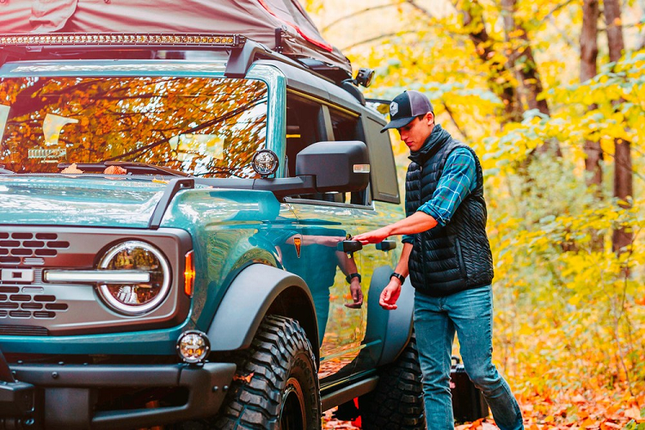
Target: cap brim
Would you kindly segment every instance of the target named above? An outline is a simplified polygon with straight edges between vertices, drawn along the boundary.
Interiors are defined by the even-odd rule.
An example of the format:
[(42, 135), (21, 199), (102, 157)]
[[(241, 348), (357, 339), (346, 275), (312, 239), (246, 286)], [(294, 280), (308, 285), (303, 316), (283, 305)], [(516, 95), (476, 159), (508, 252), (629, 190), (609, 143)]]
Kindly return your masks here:
[(381, 129), (381, 133), (382, 133), (389, 129), (396, 129), (407, 126), (410, 123), (414, 120), (415, 116), (410, 116), (412, 117), (401, 118), (391, 121), (383, 128)]

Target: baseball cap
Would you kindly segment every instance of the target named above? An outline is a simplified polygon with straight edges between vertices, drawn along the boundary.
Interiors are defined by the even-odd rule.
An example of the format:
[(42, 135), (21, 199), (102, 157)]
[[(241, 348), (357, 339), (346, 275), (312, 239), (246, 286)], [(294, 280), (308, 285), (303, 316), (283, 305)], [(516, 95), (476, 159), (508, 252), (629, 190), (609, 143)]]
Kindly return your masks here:
[(380, 131), (382, 132), (394, 128), (400, 128), (406, 126), (416, 117), (424, 114), (428, 112), (433, 112), (433, 108), (427, 97), (418, 91), (408, 90), (396, 96), (390, 104), (390, 122)]

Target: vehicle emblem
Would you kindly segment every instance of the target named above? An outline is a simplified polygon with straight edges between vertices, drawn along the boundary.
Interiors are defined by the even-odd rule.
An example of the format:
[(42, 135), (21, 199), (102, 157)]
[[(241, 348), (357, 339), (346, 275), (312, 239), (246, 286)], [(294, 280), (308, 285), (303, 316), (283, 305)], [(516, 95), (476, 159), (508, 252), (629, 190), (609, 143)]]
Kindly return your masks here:
[(0, 273), (0, 280), (4, 282), (34, 282), (34, 273), (33, 269), (2, 269)]
[(297, 236), (293, 239), (297, 255), (298, 258), (300, 258), (301, 253), (301, 249), (302, 239), (300, 236)]
[(394, 116), (397, 115), (398, 111), (398, 105), (396, 102), (392, 102), (390, 105), (390, 116)]

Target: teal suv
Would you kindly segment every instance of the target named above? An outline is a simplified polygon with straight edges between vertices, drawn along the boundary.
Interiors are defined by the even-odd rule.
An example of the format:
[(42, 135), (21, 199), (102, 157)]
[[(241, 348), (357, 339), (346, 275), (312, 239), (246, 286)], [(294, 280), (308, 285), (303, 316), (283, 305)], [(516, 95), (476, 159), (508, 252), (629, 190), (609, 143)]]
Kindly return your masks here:
[(200, 45), (199, 53), (158, 37), (133, 41), (128, 50), (113, 50), (99, 39), (86, 49), (83, 38), (36, 36), (0, 40), (0, 428), (45, 429), (213, 428), (236, 429), (320, 429), (323, 411), (339, 406), (336, 415), (347, 420), (362, 415), (363, 429), (424, 428), (422, 395), (412, 325), (412, 288), (406, 283), (398, 309), (389, 313), (378, 306), (379, 294), (388, 282), (400, 250), (394, 240), (363, 247), (350, 237), (403, 218), (393, 154), (382, 115), (365, 101), (356, 84), (370, 79), (366, 69), (353, 79), (320, 62), (295, 61), (242, 37), (227, 38), (225, 47)]

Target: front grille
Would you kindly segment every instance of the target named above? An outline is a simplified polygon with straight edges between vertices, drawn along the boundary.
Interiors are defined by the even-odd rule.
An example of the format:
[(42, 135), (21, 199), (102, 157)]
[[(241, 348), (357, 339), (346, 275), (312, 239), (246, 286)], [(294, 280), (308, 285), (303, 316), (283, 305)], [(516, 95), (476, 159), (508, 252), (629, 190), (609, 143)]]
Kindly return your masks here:
[(41, 232), (37, 233), (21, 232), (0, 232), (0, 264), (9, 265), (22, 264), (24, 259), (56, 257), (60, 249), (66, 249), (70, 247), (70, 242), (63, 240), (59, 240), (57, 233), (53, 233)]
[[(0, 225), (0, 335), (27, 335), (60, 336), (95, 333), (122, 332), (154, 327), (170, 327), (185, 318), (189, 309), (190, 301), (181, 287), (175, 288), (158, 310), (135, 318), (119, 315), (109, 310), (96, 293), (96, 283), (72, 282), (45, 282), (42, 274), (50, 270), (91, 270), (95, 268), (97, 259), (116, 244), (137, 238), (150, 242), (164, 252), (172, 264), (180, 268), (185, 254), (192, 248), (189, 234), (182, 230), (169, 229), (151, 230), (133, 229)], [(172, 280), (173, 284), (183, 281), (179, 278)]]
[(41, 288), (28, 286), (10, 285), (0, 285), (0, 318), (5, 318), (7, 317), (20, 319), (20, 318), (51, 319), (55, 318), (58, 312), (66, 312), (70, 306), (66, 303), (57, 302), (56, 295), (46, 294), (42, 294)]
[(48, 329), (44, 327), (35, 326), (13, 325), (0, 325), (0, 335), (11, 335), (34, 336), (45, 336), (49, 335)]

